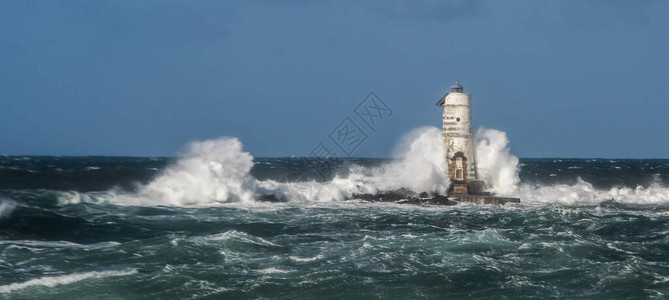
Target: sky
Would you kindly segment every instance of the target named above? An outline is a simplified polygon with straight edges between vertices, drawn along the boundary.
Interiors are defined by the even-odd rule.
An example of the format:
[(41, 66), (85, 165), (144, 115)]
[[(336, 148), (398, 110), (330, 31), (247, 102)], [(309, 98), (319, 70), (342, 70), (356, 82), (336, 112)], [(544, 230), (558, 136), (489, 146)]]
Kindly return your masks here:
[[(4, 1), (0, 3), (0, 155), (50, 155), (175, 156), (187, 142), (229, 136), (238, 138), (253, 156), (308, 156), (314, 152), (363, 157), (389, 157), (401, 136), (418, 127), (441, 126), (441, 110), (435, 104), (457, 79), (473, 97), (473, 126), (498, 129), (507, 133), (512, 154), (523, 157), (669, 158), (669, 1), (572, 0), (568, 1), (347, 1)], [(352, 129), (365, 134), (340, 146), (341, 129)]]

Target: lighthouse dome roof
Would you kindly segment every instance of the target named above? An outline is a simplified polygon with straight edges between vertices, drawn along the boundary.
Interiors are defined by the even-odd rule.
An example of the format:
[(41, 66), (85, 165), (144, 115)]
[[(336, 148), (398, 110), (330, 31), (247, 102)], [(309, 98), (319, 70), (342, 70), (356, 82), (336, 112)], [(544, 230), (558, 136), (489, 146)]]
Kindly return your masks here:
[(451, 92), (458, 92), (462, 93), (463, 91), (463, 86), (460, 85), (459, 80), (451, 87)]
[(446, 93), (436, 104), (437, 106), (441, 106), (444, 105), (445, 101), (449, 94), (454, 93), (463, 93), (464, 88), (462, 87), (464, 86), (460, 85), (459, 80), (451, 87), (451, 91), (450, 93)]

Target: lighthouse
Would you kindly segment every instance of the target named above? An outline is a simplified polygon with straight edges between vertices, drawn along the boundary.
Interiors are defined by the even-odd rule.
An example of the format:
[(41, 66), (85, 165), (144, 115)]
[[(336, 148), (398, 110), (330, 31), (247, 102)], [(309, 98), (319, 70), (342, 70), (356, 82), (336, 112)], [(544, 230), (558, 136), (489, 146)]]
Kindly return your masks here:
[(465, 202), (477, 204), (483, 204), (502, 205), (508, 203), (520, 203), (520, 199), (514, 197), (498, 196), (489, 190), (485, 190), (485, 182), (479, 179), (475, 155), (472, 132), (472, 95), (464, 93), (464, 89), (458, 81), (451, 87), (451, 91), (447, 93), (435, 104), (442, 107), (442, 113), (443, 129), (442, 133), (448, 167), (449, 186), (447, 196), (435, 192), (431, 195), (426, 191), (412, 195), (413, 191), (402, 188), (398, 190), (374, 194), (353, 194), (354, 198), (374, 202), (378, 201), (425, 205), (454, 205)]
[(442, 133), (446, 150), (449, 177), (450, 181), (449, 194), (465, 195), (479, 192), (483, 186), (483, 182), (479, 181), (477, 177), (476, 163), (472, 138), (471, 122), (472, 120), (472, 99), (471, 94), (465, 94), (463, 86), (458, 81), (451, 87), (451, 91), (443, 96), (437, 104), (438, 106), (442, 106), (443, 112), (443, 129)]
[(493, 192), (485, 190), (485, 182), (479, 179), (474, 148), (472, 130), (472, 95), (464, 93), (464, 87), (457, 81), (451, 88), (450, 92), (446, 93), (435, 105), (442, 107), (442, 115), (443, 129), (442, 133), (446, 154), (449, 183), (447, 195), (442, 195), (434, 192), (431, 197), (427, 192), (411, 195), (412, 191), (403, 188), (385, 193), (373, 194), (354, 194), (355, 198), (373, 202), (377, 201), (426, 205), (454, 205), (465, 202), (477, 204), (483, 204), (502, 205), (508, 203), (520, 203), (520, 199), (515, 197), (497, 196)]

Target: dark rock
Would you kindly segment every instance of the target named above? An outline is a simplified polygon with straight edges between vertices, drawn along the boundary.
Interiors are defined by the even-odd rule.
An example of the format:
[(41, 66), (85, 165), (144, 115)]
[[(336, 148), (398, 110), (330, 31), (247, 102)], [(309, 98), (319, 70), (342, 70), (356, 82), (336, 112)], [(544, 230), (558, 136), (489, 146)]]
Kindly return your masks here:
[(423, 192), (417, 195), (412, 191), (405, 189), (400, 189), (398, 190), (375, 194), (354, 194), (352, 198), (370, 202), (388, 202), (404, 204), (427, 205), (448, 205), (446, 206), (456, 205), (463, 202), (467, 202), (477, 204), (502, 205), (509, 203), (519, 203), (521, 199), (508, 197), (497, 197), (485, 192), (480, 193), (484, 195), (453, 195), (450, 197), (443, 195), (435, 195), (431, 197), (425, 192)]
[(426, 205), (455, 205), (459, 202), (455, 201), (449, 200), (447, 196), (437, 195), (430, 197), (427, 192), (423, 192), (417, 195), (413, 192), (403, 188), (398, 190), (375, 194), (354, 194), (352, 198), (370, 202), (388, 202), (405, 204)]
[(268, 194), (263, 194), (255, 197), (257, 201), (266, 202), (288, 202), (288, 200), (284, 195)]

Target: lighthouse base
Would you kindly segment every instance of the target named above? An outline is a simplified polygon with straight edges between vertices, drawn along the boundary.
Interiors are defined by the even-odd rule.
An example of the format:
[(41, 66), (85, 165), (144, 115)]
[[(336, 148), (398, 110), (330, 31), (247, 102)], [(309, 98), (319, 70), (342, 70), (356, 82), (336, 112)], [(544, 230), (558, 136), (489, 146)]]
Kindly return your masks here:
[(477, 204), (502, 205), (508, 203), (520, 203), (520, 199), (511, 197), (499, 197), (489, 192), (485, 192), (485, 182), (481, 180), (471, 180), (465, 183), (463, 182), (453, 182), (448, 192), (448, 199), (459, 203), (461, 202), (465, 202)]
[(458, 202), (460, 203), (465, 202), (477, 204), (498, 205), (503, 205), (507, 203), (520, 203), (520, 199), (511, 197), (501, 197), (489, 195), (473, 195), (457, 194), (453, 194), (448, 197), (449, 200)]
[[(435, 195), (431, 196), (424, 192), (417, 194), (414, 192), (403, 188), (397, 190), (374, 194), (354, 194), (352, 198), (367, 202), (389, 202), (401, 204), (434, 205), (445, 205), (449, 206), (461, 203), (468, 203), (488, 205), (503, 205), (509, 203), (520, 203), (520, 198), (504, 197), (500, 197), (477, 190), (481, 193), (477, 195), (469, 194), (459, 194), (451, 192), (448, 196), (442, 195)], [(470, 192), (474, 190), (470, 188)]]

